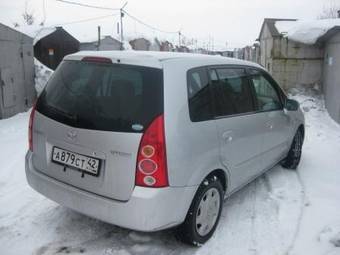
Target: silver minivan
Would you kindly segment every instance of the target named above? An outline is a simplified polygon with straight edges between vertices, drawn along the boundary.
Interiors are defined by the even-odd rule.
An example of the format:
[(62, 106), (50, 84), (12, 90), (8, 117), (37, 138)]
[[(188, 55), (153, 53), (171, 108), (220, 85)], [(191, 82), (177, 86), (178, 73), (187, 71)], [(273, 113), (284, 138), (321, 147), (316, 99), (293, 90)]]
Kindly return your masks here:
[(223, 199), (253, 180), (278, 163), (286, 168), (295, 169), (299, 164), (304, 136), (304, 117), (297, 102), (288, 98), (269, 74), (258, 64), (228, 58), (195, 54), (118, 51), (81, 52), (65, 57), (47, 84), (31, 113), (29, 128), (29, 149), (26, 156), (26, 174), (29, 185), (40, 193), (62, 205), (84, 214), (122, 227), (145, 232), (156, 231), (174, 227), (176, 236), (186, 243), (197, 245), (203, 244), (212, 236), (219, 221)]

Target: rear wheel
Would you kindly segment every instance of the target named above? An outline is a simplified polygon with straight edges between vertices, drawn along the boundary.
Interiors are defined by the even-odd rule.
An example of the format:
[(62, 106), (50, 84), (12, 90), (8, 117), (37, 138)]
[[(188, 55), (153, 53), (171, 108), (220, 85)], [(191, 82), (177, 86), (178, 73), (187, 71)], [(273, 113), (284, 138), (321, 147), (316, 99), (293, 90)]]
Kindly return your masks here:
[(287, 156), (281, 163), (281, 164), (284, 168), (291, 169), (295, 169), (298, 167), (301, 157), (302, 152), (303, 136), (302, 131), (299, 129), (295, 135), (290, 149)]
[(200, 186), (193, 200), (185, 220), (183, 224), (176, 229), (176, 237), (181, 241), (193, 245), (198, 246), (205, 243), (213, 234), (218, 224), (222, 208), (223, 198), (224, 193), (222, 185), (220, 181), (215, 175), (204, 180)]

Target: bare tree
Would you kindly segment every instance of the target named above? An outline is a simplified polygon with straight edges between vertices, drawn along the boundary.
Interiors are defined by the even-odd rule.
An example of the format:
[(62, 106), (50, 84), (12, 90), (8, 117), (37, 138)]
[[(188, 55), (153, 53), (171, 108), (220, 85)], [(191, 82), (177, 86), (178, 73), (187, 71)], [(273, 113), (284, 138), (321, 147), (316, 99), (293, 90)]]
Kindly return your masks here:
[(23, 14), (22, 15), (23, 18), (25, 23), (28, 25), (33, 25), (35, 20), (34, 12), (33, 10), (29, 10), (28, 5), (28, 1), (26, 1), (25, 4), (25, 9)]
[(340, 4), (337, 4), (333, 3), (329, 5), (324, 5), (322, 12), (319, 14), (318, 19), (334, 19), (338, 18), (338, 13), (340, 9)]

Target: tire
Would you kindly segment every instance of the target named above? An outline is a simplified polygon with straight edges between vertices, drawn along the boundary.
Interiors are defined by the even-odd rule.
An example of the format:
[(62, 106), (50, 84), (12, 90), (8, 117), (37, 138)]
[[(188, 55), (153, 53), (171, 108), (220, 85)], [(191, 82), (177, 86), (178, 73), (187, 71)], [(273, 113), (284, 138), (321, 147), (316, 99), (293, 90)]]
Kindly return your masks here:
[(200, 246), (210, 239), (214, 232), (218, 224), (220, 217), (223, 204), (223, 200), (224, 192), (221, 182), (216, 176), (212, 176), (205, 179), (199, 187), (192, 202), (184, 223), (176, 229), (176, 234), (177, 239), (185, 243), (195, 246)]
[(302, 151), (303, 139), (303, 135), (301, 130), (299, 129), (295, 135), (290, 149), (287, 156), (281, 163), (282, 167), (289, 169), (293, 169), (293, 170), (297, 169), (298, 166), (300, 162)]

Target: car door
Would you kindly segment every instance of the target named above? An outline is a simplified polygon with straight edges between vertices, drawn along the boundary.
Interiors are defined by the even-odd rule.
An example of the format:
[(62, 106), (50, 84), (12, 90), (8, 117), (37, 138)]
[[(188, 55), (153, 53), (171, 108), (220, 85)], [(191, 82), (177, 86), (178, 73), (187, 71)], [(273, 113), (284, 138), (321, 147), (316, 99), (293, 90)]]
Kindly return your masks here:
[(230, 173), (230, 189), (233, 190), (248, 182), (260, 172), (262, 167), (261, 160), (263, 137), (263, 125), (261, 119), (255, 113), (255, 104), (250, 85), (245, 68), (241, 67), (218, 67), (209, 69), (212, 90), (214, 98), (215, 118), (220, 146), (220, 161), (226, 167)]
[(264, 154), (263, 155), (263, 168), (268, 169), (280, 161), (285, 155), (289, 147), (288, 140), (291, 123), (291, 117), (285, 113), (283, 105), (283, 93), (274, 80), (265, 71), (254, 69), (249, 69), (250, 79), (254, 89), (256, 106), (258, 111), (258, 115), (264, 119), (263, 127), (265, 131), (263, 145)]

